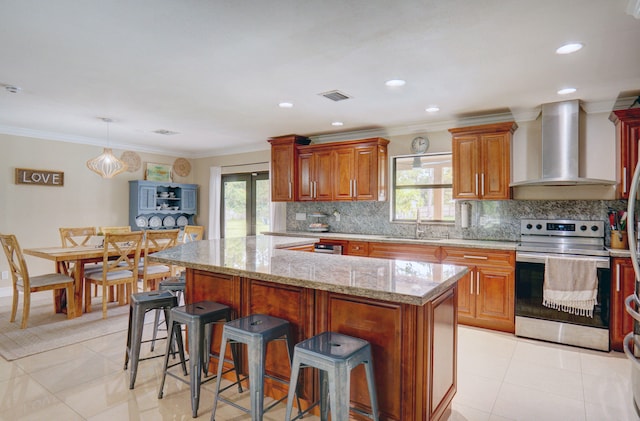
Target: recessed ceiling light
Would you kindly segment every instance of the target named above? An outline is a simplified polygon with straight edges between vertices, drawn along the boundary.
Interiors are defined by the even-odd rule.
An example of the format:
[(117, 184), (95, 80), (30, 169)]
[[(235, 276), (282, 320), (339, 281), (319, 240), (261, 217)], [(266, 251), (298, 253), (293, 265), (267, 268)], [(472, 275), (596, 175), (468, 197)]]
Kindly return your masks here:
[(574, 53), (574, 52), (578, 51), (583, 48), (584, 44), (580, 43), (567, 43), (556, 49), (556, 54), (561, 54), (561, 55)]
[(391, 87), (400, 87), (405, 85), (406, 83), (406, 81), (401, 79), (390, 79), (392, 80), (387, 80), (385, 83), (386, 86)]
[(440, 108), (436, 106), (431, 106), (427, 108), (426, 107), (425, 111), (431, 113), (439, 112)]
[(281, 108), (291, 108), (293, 107), (293, 103), (289, 102), (281, 102), (277, 105)]
[(561, 95), (565, 95), (570, 94), (576, 92), (576, 88), (565, 88), (557, 91), (557, 94)]
[(335, 121), (330, 124), (333, 126), (343, 126), (344, 123), (340, 121)]

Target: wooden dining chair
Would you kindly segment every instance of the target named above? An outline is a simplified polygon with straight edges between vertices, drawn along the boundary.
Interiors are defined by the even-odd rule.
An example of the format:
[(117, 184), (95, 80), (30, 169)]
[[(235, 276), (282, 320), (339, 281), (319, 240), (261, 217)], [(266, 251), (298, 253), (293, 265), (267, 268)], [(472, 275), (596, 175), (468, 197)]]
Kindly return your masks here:
[(136, 291), (138, 275), (138, 267), (140, 259), (143, 239), (143, 231), (123, 233), (114, 234), (107, 233), (104, 240), (103, 271), (90, 273), (86, 277), (84, 296), (85, 300), (85, 312), (91, 312), (91, 298), (90, 290), (92, 284), (102, 286), (102, 305), (103, 319), (107, 318), (107, 288), (116, 285), (119, 304), (122, 305), (126, 304), (126, 298)]
[(187, 243), (191, 241), (199, 241), (203, 239), (204, 233), (204, 226), (186, 225), (184, 228), (184, 232), (182, 240), (183, 243)]
[(127, 233), (131, 232), (131, 227), (129, 226), (102, 226), (104, 227), (99, 227), (99, 228), (98, 232), (103, 234), (105, 235), (108, 233)]
[(139, 266), (139, 277), (142, 281), (144, 291), (156, 290), (156, 281), (166, 278), (173, 274), (171, 265), (167, 265), (160, 263), (152, 262), (147, 258), (150, 254), (176, 246), (180, 229), (172, 230), (149, 230), (145, 231), (144, 249), (144, 255)]
[(58, 273), (53, 273), (30, 277), (27, 266), (21, 249), (15, 235), (0, 234), (0, 238), (11, 272), (13, 292), (13, 297), (10, 321), (15, 321), (19, 300), (19, 294), (23, 293), (23, 308), (21, 326), (21, 330), (27, 327), (30, 308), (31, 297), (31, 293), (46, 291), (65, 290), (67, 298), (67, 318), (75, 318), (75, 306), (74, 279), (66, 274)]

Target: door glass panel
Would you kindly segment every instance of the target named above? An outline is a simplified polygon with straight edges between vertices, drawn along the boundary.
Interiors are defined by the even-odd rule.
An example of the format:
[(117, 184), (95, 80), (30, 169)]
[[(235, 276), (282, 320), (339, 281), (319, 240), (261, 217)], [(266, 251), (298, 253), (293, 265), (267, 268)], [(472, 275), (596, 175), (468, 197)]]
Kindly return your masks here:
[(247, 235), (247, 181), (224, 181), (224, 216), (224, 221), (222, 225), (224, 226), (224, 238), (238, 237), (242, 237)]
[(269, 194), (270, 184), (268, 179), (256, 179), (255, 200), (256, 217), (255, 228), (255, 235), (265, 231), (269, 231), (270, 217), (270, 205)]

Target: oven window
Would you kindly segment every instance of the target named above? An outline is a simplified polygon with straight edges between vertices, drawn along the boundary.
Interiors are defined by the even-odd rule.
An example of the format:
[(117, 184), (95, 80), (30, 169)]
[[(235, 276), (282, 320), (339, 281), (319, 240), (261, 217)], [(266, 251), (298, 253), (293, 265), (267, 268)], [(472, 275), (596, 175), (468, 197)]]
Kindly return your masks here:
[(598, 290), (597, 303), (594, 309), (593, 317), (579, 316), (542, 306), (543, 298), (544, 264), (540, 263), (529, 263), (517, 262), (516, 267), (516, 315), (526, 317), (570, 323), (587, 326), (605, 328), (609, 327), (610, 283), (610, 269), (598, 269)]

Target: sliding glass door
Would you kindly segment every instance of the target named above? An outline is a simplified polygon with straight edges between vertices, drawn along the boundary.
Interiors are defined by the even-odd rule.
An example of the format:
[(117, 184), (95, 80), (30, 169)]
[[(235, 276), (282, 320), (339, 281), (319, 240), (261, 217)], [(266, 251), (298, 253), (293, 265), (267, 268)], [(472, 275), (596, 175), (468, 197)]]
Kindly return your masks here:
[(222, 176), (222, 194), (221, 231), (224, 238), (248, 236), (257, 234), (269, 230), (270, 214), (269, 189), (269, 172), (264, 172), (251, 173), (227, 174)]

